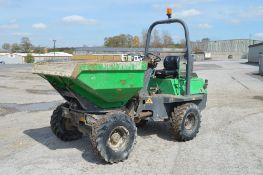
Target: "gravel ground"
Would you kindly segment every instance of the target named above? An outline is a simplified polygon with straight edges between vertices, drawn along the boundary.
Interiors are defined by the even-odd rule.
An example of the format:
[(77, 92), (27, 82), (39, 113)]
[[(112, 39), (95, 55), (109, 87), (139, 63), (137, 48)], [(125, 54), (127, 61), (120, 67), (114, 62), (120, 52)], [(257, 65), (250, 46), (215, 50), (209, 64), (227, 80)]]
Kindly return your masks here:
[(209, 91), (207, 108), (202, 113), (202, 126), (198, 135), (194, 140), (187, 142), (175, 142), (170, 135), (168, 124), (160, 122), (156, 123), (151, 122), (144, 128), (138, 130), (137, 144), (128, 160), (117, 164), (106, 164), (97, 157), (93, 152), (88, 138), (70, 142), (62, 142), (52, 134), (49, 124), (50, 116), (54, 108), (64, 100), (60, 97), (44, 79), (30, 73), (31, 67), (27, 65), (0, 65), (0, 125), (1, 129), (0, 136), (0, 174), (6, 175), (17, 174), (23, 175), (34, 174), (130, 174), (231, 174), (263, 174), (263, 77), (257, 75), (258, 67), (247, 64), (243, 61), (212, 61), (196, 63), (195, 69), (199, 76), (209, 80), (208, 92)]

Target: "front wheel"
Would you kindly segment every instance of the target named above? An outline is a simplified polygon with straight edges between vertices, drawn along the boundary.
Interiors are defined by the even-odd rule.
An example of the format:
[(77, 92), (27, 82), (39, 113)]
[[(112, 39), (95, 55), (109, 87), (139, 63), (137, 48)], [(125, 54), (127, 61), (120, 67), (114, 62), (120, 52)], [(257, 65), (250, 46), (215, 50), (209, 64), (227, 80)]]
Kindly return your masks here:
[(70, 141), (80, 139), (82, 136), (82, 134), (79, 130), (78, 132), (78, 128), (72, 124), (72, 121), (68, 118), (63, 117), (63, 114), (62, 107), (68, 107), (68, 105), (69, 104), (65, 103), (57, 107), (53, 112), (50, 123), (53, 133), (59, 138), (64, 141)]
[(100, 156), (107, 162), (111, 163), (115, 163), (127, 159), (135, 143), (135, 141), (137, 133), (137, 129), (134, 122), (133, 121), (130, 117), (125, 114), (120, 112), (116, 112), (116, 113), (107, 114), (107, 116), (93, 128), (92, 138), (91, 138), (93, 146), (96, 148)]
[(197, 105), (193, 103), (187, 103), (176, 107), (172, 113), (170, 120), (173, 135), (175, 136), (178, 141), (187, 141), (191, 140), (196, 136), (199, 131), (201, 120), (201, 115), (200, 110), (199, 110)]

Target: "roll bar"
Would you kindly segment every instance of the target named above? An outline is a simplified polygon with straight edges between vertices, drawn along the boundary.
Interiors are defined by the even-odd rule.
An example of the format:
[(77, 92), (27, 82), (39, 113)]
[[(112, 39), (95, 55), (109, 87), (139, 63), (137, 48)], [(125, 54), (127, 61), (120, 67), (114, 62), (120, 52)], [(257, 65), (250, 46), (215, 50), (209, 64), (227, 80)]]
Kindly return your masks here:
[[(190, 95), (190, 82), (192, 70), (193, 64), (193, 59), (191, 54), (192, 52), (190, 41), (189, 32), (188, 28), (186, 24), (183, 20), (177, 19), (166, 19), (168, 20), (163, 20), (157, 21), (152, 24), (151, 25), (148, 30), (147, 35), (145, 50), (145, 51), (144, 55), (146, 56), (149, 52), (150, 43), (152, 30), (158, 25), (163, 24), (165, 24), (178, 23), (182, 25), (184, 29), (186, 44), (186, 58), (187, 62), (186, 71), (186, 95)], [(144, 58), (145, 60), (145, 57)]]

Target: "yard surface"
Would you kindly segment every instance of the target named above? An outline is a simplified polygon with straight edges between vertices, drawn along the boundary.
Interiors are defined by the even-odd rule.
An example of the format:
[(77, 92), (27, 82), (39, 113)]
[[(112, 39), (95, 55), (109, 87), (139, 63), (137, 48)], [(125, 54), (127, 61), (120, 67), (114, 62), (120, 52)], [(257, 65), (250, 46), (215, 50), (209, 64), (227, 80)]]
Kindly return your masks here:
[(49, 123), (51, 113), (57, 105), (64, 101), (43, 78), (31, 74), (31, 65), (0, 65), (0, 161), (0, 174), (4, 175), (53, 174), (125, 174), (208, 174), (263, 174), (263, 77), (258, 75), (258, 67), (246, 64), (245, 61), (211, 61), (195, 63), (195, 70), (199, 76), (209, 80), (207, 108), (202, 113), (203, 117), (200, 132), (194, 140), (187, 142), (177, 142), (171, 137), (168, 123), (157, 122), (149, 122), (145, 128), (138, 129), (137, 143), (128, 160), (115, 164), (106, 164), (94, 154), (88, 138), (84, 137), (80, 140), (69, 142), (62, 142), (52, 134)]

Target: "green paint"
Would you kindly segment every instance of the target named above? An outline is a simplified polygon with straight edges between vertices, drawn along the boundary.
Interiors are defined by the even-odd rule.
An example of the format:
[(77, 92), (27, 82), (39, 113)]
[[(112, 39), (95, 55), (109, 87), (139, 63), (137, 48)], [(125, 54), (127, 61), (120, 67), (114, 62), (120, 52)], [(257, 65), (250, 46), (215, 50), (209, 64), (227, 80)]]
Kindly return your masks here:
[(80, 64), (74, 69), (77, 70), (77, 75), (74, 79), (74, 76), (68, 77), (45, 75), (47, 79), (56, 89), (65, 90), (69, 89), (71, 91), (83, 97), (87, 100), (101, 108), (115, 108), (120, 107), (127, 103), (129, 99), (137, 94), (140, 89), (144, 86), (144, 73), (147, 68), (147, 62), (125, 62), (123, 63), (109, 62), (107, 63), (90, 63)]
[[(185, 95), (185, 92), (186, 82), (184, 78), (176, 79), (171, 79), (169, 78), (165, 79), (155, 78), (151, 78), (149, 86), (149, 91), (151, 91), (155, 89), (159, 89), (159, 93), (165, 94), (180, 95)], [(208, 93), (207, 92), (205, 88), (204, 90), (205, 81), (204, 80), (200, 78), (192, 77), (191, 80), (191, 84), (190, 91), (191, 95)]]
[[(85, 63), (77, 63), (71, 76), (61, 76), (49, 74), (40, 74), (43, 76), (59, 91), (71, 91), (75, 94), (82, 96), (88, 101), (103, 109), (112, 108), (117, 108), (121, 107), (127, 103), (129, 99), (138, 94), (138, 93), (144, 85), (144, 73), (147, 68), (147, 62), (116, 62), (92, 63), (89, 62)], [(149, 88), (150, 93), (158, 88), (158, 93), (176, 95), (185, 95), (185, 85), (186, 83), (185, 78), (175, 79), (161, 79), (152, 77), (150, 81)], [(191, 86), (190, 91), (192, 95), (207, 93), (204, 88), (205, 82), (202, 78), (192, 77), (191, 80)]]

